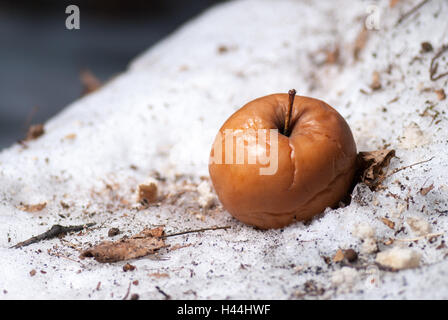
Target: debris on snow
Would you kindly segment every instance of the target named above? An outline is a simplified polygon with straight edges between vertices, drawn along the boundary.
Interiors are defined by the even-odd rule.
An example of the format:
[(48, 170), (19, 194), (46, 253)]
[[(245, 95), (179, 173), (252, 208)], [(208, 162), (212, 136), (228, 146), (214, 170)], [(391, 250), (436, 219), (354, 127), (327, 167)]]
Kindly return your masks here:
[(158, 184), (156, 180), (155, 179), (151, 179), (146, 182), (138, 186), (138, 202), (147, 205), (154, 202), (157, 199), (158, 195)]
[(87, 257), (92, 257), (99, 262), (103, 263), (120, 261), (133, 259), (143, 257), (154, 253), (161, 248), (165, 247), (165, 243), (162, 237), (164, 233), (163, 227), (156, 227), (158, 228), (150, 229), (146, 228), (139, 233), (130, 238), (125, 237), (115, 242), (105, 241), (93, 247), (83, 251), (80, 256), (81, 260)]

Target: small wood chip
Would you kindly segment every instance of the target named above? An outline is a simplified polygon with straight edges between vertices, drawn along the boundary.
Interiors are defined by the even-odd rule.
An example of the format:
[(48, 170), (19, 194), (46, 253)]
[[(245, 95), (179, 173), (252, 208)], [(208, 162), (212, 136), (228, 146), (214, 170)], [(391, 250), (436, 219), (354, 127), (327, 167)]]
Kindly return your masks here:
[(228, 52), (229, 50), (229, 48), (228, 47), (224, 45), (220, 45), (217, 50), (219, 54), (223, 54)]
[(438, 100), (440, 100), (441, 101), (446, 99), (446, 95), (444, 89), (443, 88), (441, 89), (435, 90), (433, 91), (437, 94)]
[(109, 237), (113, 237), (119, 234), (120, 234), (120, 230), (117, 228), (111, 228), (110, 230), (109, 228), (108, 235)]
[(70, 133), (72, 134), (68, 134), (63, 138), (67, 140), (72, 140), (76, 138), (77, 135), (74, 133)]
[(426, 196), (432, 189), (433, 191), (434, 186), (432, 183), (430, 186), (423, 188), (421, 188), (419, 192), (420, 192), (421, 195)]
[(169, 276), (169, 274), (165, 273), (152, 273), (148, 274), (149, 277), (160, 278), (168, 278)]
[(151, 181), (149, 182), (144, 184), (140, 184), (138, 187), (138, 202), (139, 202), (146, 205), (153, 202), (157, 199), (158, 189), (157, 183), (155, 181)]
[(123, 271), (125, 272), (129, 271), (133, 271), (137, 268), (135, 266), (128, 263), (123, 266)]
[(60, 204), (63, 209), (69, 209), (70, 207), (71, 206), (63, 201), (60, 201)]
[(27, 204), (20, 206), (17, 208), (23, 211), (30, 212), (37, 212), (42, 210), (46, 207), (47, 203), (45, 202), (43, 203), (35, 204), (31, 205)]
[(358, 256), (357, 252), (355, 250), (351, 249), (346, 249), (348, 250), (344, 250), (344, 256), (349, 262), (353, 262), (357, 260)]
[(370, 88), (373, 90), (377, 90), (381, 89), (382, 85), (381, 87), (380, 75), (378, 71), (374, 71), (372, 75), (372, 83), (370, 84)]
[(395, 223), (387, 218), (383, 218), (385, 217), (381, 218), (381, 221), (387, 226), (391, 229), (394, 230), (395, 228)]
[(422, 42), (421, 45), (422, 52), (426, 53), (429, 52), (433, 51), (433, 45), (432, 47), (431, 43), (427, 42)]
[(37, 272), (36, 271), (34, 268), (33, 270), (31, 270), (29, 274), (30, 274), (31, 277), (35, 276)]

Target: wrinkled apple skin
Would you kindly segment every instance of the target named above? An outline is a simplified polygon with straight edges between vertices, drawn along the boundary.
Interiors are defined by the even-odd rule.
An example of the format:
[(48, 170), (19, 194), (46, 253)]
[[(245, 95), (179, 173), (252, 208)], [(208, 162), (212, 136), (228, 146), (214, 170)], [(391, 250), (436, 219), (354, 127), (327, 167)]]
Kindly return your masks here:
[[(223, 137), (227, 128), (245, 134), (253, 135), (253, 131), (247, 129), (279, 129), (274, 138), (278, 138), (278, 168), (274, 175), (261, 175), (259, 169), (269, 166), (258, 161), (254, 164), (225, 163), (225, 143), (217, 138), (214, 143), (221, 143), (223, 164), (209, 162), (209, 173), (216, 192), (225, 209), (237, 219), (247, 224), (263, 229), (284, 227), (296, 220), (308, 220), (328, 207), (335, 207), (347, 193), (354, 177), (356, 165), (356, 145), (351, 131), (345, 120), (337, 111), (321, 100), (302, 96), (295, 96), (293, 110), (291, 117), (291, 132), (288, 137), (282, 133), (289, 102), (289, 94), (273, 94), (253, 100), (234, 113), (223, 125), (219, 131)], [(255, 148), (250, 148), (244, 145), (246, 157), (252, 152), (257, 152)], [(269, 154), (272, 144), (269, 138), (264, 150)], [(212, 146), (211, 159), (215, 154)], [(232, 151), (235, 156), (236, 143)]]

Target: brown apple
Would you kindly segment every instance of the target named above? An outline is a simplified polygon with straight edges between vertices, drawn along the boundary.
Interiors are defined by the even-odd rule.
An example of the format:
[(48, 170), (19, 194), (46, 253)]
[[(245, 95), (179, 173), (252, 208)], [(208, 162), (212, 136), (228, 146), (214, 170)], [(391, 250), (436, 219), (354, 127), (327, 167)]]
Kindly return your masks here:
[(209, 166), (210, 177), (218, 197), (225, 209), (237, 219), (243, 222), (263, 229), (284, 227), (296, 220), (308, 220), (328, 207), (335, 207), (347, 193), (354, 177), (357, 151), (351, 130), (345, 120), (337, 111), (321, 100), (295, 95), (295, 90), (291, 90), (289, 94), (273, 94), (253, 100), (234, 113), (221, 127), (212, 148)]

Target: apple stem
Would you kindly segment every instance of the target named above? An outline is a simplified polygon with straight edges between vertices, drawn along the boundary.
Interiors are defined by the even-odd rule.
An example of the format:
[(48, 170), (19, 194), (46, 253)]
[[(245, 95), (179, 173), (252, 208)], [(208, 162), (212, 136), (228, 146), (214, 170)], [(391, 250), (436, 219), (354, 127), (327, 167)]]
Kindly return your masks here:
[(293, 106), (294, 100), (296, 94), (296, 90), (295, 89), (291, 89), (288, 93), (289, 97), (289, 105), (287, 113), (285, 119), (285, 124), (283, 134), (287, 136), (288, 136), (289, 132), (289, 126), (292, 113)]

